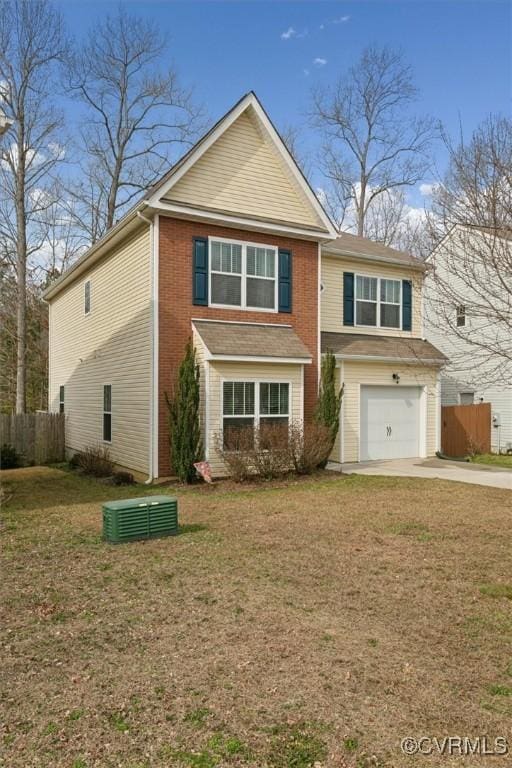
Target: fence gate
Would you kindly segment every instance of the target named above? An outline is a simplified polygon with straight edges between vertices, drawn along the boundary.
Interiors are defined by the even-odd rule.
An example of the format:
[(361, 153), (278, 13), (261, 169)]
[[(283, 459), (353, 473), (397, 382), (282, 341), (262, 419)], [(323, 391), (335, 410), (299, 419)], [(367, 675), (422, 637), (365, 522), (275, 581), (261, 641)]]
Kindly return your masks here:
[(474, 452), (489, 453), (491, 449), (491, 403), (486, 403), (452, 406), (442, 406), (441, 411), (441, 449), (446, 456), (461, 457)]

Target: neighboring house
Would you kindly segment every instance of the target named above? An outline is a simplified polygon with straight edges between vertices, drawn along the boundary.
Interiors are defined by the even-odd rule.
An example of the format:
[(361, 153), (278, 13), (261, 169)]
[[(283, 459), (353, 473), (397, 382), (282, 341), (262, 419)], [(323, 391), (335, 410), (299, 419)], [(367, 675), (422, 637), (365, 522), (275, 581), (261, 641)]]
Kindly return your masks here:
[[(500, 286), (495, 277), (499, 268), (494, 264), (489, 277), (480, 270), (477, 263), (479, 259), (496, 258), (503, 262), (503, 279), (507, 280), (507, 266), (510, 262), (512, 246), (510, 233), (502, 236), (485, 228), (465, 227), (458, 225), (447, 234), (429, 257), (429, 270), (425, 287), (425, 323), (427, 337), (450, 359), (441, 377), (441, 401), (443, 406), (464, 405), (489, 401), (492, 413), (491, 450), (498, 451), (512, 448), (512, 362), (491, 352), (497, 345), (511, 351), (510, 323), (504, 324), (502, 329), (497, 328), (494, 318), (499, 316), (499, 301), (510, 318), (510, 292)], [(492, 305), (487, 318), (485, 309), (486, 301)], [(439, 285), (447, 286), (444, 292)]]
[(247, 94), (114, 227), (45, 292), (50, 306), (50, 410), (66, 412), (66, 443), (69, 453), (100, 442), (110, 446), (113, 459), (120, 465), (155, 478), (171, 474), (165, 393), (171, 391), (187, 340), (193, 337), (201, 372), (201, 422), (205, 455), (217, 476), (226, 472), (216, 447), (240, 426), (260, 423), (301, 421), (312, 418), (318, 390), (319, 360), (322, 351), (333, 350), (339, 362), (339, 381), (346, 383), (341, 419), (343, 439), (336, 445), (332, 458), (337, 461), (434, 454), (439, 442), (438, 372), (444, 356), (421, 338), (423, 265), (403, 254), (361, 238), (338, 234), (253, 93)]

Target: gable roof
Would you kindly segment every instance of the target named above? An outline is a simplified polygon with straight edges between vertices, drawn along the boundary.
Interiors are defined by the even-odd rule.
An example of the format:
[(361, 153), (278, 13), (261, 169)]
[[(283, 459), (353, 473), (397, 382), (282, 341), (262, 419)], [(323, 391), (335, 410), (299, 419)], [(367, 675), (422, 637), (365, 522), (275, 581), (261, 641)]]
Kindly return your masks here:
[(403, 266), (418, 270), (424, 271), (428, 268), (424, 262), (408, 253), (390, 247), (383, 244), (364, 237), (348, 233), (341, 233), (338, 238), (330, 242), (322, 244), (322, 254), (337, 256), (351, 256), (376, 261), (380, 261)]
[[(148, 191), (144, 198), (150, 206), (169, 208), (178, 212), (182, 207), (195, 209), (208, 208), (201, 199), (197, 204), (192, 196), (177, 195), (178, 199), (173, 199), (182, 180), (203, 159), (237, 122), (245, 119), (247, 125), (253, 122), (252, 131), (260, 133), (260, 144), (273, 153), (275, 169), (285, 173), (289, 180), (288, 194), (292, 194), (310, 213), (305, 224), (288, 219), (285, 223), (289, 229), (296, 227), (317, 232), (326, 238), (334, 238), (337, 234), (333, 224), (301, 170), (287, 148), (254, 92), (250, 91), (205, 134), (163, 178)], [(227, 181), (231, 180), (229, 173), (236, 175), (240, 167), (250, 162), (252, 158), (243, 156), (233, 161), (228, 169)], [(239, 213), (240, 216), (252, 217), (252, 213), (228, 211), (222, 204), (222, 195), (219, 195), (219, 203), (217, 210), (219, 214)], [(264, 211), (263, 215), (255, 218), (271, 220)], [(214, 203), (212, 210), (217, 209)]]

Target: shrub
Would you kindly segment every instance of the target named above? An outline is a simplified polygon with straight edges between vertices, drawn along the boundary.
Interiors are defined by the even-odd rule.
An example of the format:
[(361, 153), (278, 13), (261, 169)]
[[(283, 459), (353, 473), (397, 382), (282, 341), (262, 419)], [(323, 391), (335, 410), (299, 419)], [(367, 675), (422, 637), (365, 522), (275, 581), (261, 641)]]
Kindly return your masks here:
[(215, 440), (216, 448), (234, 480), (240, 483), (255, 476), (269, 480), (291, 471), (301, 474), (309, 474), (325, 464), (332, 449), (331, 432), (326, 426), (313, 423), (305, 425), (298, 422), (287, 426), (276, 424), (266, 424), (262, 422), (259, 428), (248, 427), (238, 430), (229, 436), (229, 444), (225, 446), (221, 435), (217, 435)]
[(79, 468), (79, 464), (80, 454), (79, 452), (75, 452), (70, 458), (68, 461), (68, 465), (70, 469), (74, 470)]
[(17, 468), (21, 466), (21, 458), (13, 446), (9, 444), (3, 444), (0, 449), (0, 469), (10, 469)]
[(124, 471), (115, 471), (112, 477), (112, 484), (117, 486), (126, 485), (132, 485), (135, 481), (133, 476), (131, 473)]
[[(336, 360), (332, 352), (327, 352), (322, 359), (321, 368), (320, 387), (315, 412), (315, 420), (317, 424), (327, 427), (330, 433), (331, 443), (331, 450), (334, 445), (339, 429), (339, 415), (343, 396), (344, 384), (337, 393), (335, 381)], [(329, 452), (322, 466), (326, 465)]]
[(324, 467), (332, 450), (332, 431), (324, 425), (312, 422), (304, 425), (297, 423), (292, 423), (289, 432), (289, 462), (296, 474), (310, 474), (320, 467)]
[(97, 477), (105, 477), (113, 475), (114, 469), (114, 462), (112, 461), (108, 447), (100, 446), (90, 446), (85, 448), (82, 452), (78, 453), (77, 464), (78, 468), (85, 474)]
[(185, 354), (179, 369), (177, 382), (171, 398), (166, 394), (166, 398), (169, 415), (169, 433), (171, 465), (178, 478), (183, 482), (191, 483), (197, 475), (193, 464), (199, 461), (202, 449), (201, 442), (199, 419), (199, 404), (200, 400), (199, 383), (200, 375), (192, 342), (189, 340), (186, 347)]

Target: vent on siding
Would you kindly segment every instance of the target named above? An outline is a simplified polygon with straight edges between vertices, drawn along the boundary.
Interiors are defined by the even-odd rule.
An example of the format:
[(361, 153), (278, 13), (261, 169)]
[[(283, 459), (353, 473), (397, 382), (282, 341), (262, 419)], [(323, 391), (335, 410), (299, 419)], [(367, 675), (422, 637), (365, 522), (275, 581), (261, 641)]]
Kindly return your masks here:
[(113, 543), (178, 534), (178, 506), (176, 498), (163, 496), (151, 496), (153, 497), (131, 499), (109, 502), (103, 505), (103, 536), (105, 540)]

